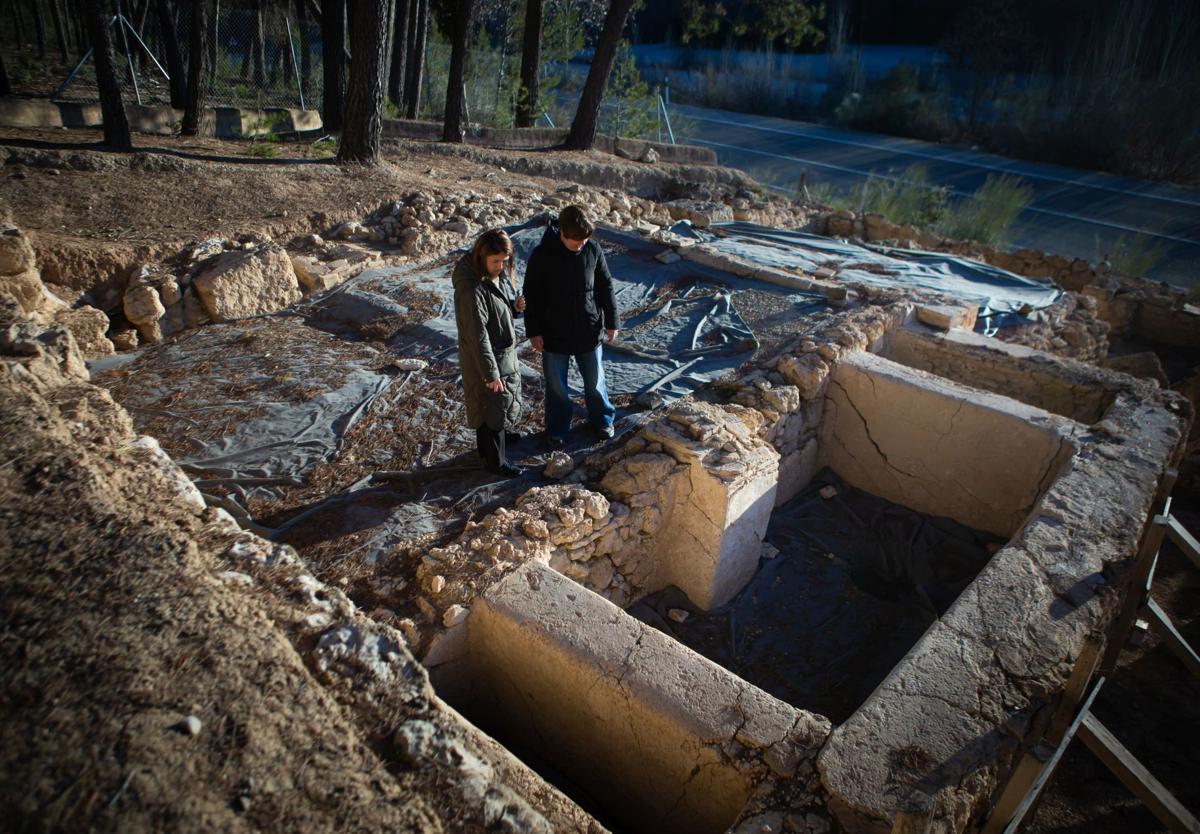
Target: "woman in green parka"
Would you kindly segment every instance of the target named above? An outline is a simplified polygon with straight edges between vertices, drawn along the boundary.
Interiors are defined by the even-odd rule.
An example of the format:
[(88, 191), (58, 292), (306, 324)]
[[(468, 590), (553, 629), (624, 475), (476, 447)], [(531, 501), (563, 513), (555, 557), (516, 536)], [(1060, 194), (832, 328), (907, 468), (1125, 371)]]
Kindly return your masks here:
[(521, 385), (516, 349), (517, 342), (513, 317), (525, 309), (524, 297), (516, 293), (512, 272), (513, 244), (504, 230), (495, 229), (482, 233), (471, 250), (458, 261), (452, 275), (461, 373), (468, 425), (475, 429), (478, 449), (488, 470), (506, 476), (517, 476), (521, 470), (508, 462), (506, 455), (506, 434), (510, 439), (522, 412)]

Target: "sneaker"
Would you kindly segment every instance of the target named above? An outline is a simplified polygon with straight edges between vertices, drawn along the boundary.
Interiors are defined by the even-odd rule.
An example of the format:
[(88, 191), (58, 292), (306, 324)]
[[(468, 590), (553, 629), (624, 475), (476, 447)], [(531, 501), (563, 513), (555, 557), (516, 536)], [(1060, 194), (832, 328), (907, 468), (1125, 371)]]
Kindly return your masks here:
[(605, 440), (611, 439), (615, 436), (615, 431), (612, 425), (609, 425), (595, 430), (598, 437)]
[(489, 466), (489, 471), (507, 477), (517, 477), (523, 474), (523, 469), (508, 462), (493, 468)]
[(562, 449), (565, 444), (563, 439), (554, 435), (546, 434), (544, 440), (544, 444), (547, 449), (552, 450)]

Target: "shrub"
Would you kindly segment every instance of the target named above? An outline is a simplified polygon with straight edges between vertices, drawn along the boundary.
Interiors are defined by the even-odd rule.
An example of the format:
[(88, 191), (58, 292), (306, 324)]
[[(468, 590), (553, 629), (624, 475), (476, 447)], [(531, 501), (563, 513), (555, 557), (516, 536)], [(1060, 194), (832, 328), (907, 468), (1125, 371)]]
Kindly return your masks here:
[(936, 224), (944, 215), (948, 197), (946, 189), (934, 186), (930, 183), (927, 169), (922, 165), (914, 165), (898, 173), (891, 169), (885, 177), (872, 174), (859, 190), (858, 210), (880, 214), (893, 222), (905, 225), (926, 226)]
[(1098, 238), (1096, 248), (1097, 252), (1095, 260), (1098, 262), (1106, 260), (1114, 270), (1128, 275), (1142, 277), (1161, 262), (1166, 253), (1164, 245), (1155, 243), (1147, 234), (1138, 233), (1129, 238), (1123, 233), (1111, 244), (1106, 252), (1102, 251)]
[(973, 240), (992, 246), (1000, 246), (1006, 242), (1012, 226), (1021, 212), (1033, 201), (1033, 189), (1018, 178), (1005, 175), (990, 175), (971, 197), (958, 200), (943, 217), (937, 228), (940, 233), (952, 238)]
[(938, 141), (949, 134), (948, 104), (944, 93), (934, 79), (924, 79), (917, 67), (907, 64), (899, 64), (878, 82), (865, 89), (860, 99), (851, 99), (852, 107), (842, 104), (839, 121), (857, 129)]
[(309, 157), (315, 159), (323, 159), (332, 157), (336, 152), (337, 144), (332, 138), (323, 138), (309, 145)]
[(248, 147), (244, 152), (244, 155), (259, 158), (274, 158), (277, 154), (277, 149), (274, 144), (263, 142), (256, 142)]

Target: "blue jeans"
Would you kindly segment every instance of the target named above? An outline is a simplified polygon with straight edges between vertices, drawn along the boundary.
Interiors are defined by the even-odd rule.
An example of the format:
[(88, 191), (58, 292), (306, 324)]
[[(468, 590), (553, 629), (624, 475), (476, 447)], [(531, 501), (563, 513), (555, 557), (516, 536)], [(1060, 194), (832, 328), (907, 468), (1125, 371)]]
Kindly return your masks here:
[(572, 414), (571, 394), (568, 384), (568, 372), (570, 360), (574, 358), (584, 382), (586, 403), (589, 420), (594, 429), (602, 430), (612, 425), (616, 409), (609, 400), (602, 365), (602, 346), (598, 345), (594, 350), (574, 355), (549, 352), (543, 352), (542, 362), (545, 387), (545, 427), (547, 434), (563, 439), (569, 434)]

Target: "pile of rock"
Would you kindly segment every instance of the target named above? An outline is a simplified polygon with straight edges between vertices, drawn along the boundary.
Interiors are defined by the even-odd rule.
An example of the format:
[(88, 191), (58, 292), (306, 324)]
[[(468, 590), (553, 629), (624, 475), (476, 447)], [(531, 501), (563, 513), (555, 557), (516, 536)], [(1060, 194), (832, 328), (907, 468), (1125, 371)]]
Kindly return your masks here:
[(302, 298), (298, 278), (285, 249), (277, 244), (250, 235), (239, 241), (215, 238), (196, 243), (167, 264), (140, 265), (130, 272), (122, 301), (122, 312), (132, 328), (118, 328), (113, 338), (122, 349), (130, 349), (140, 344), (155, 344), (167, 336), (211, 322), (220, 322), (273, 312)]
[(636, 558), (644, 552), (642, 545), (658, 528), (642, 526), (643, 516), (635, 513), (626, 505), (589, 490), (561, 486), (532, 491), (517, 501), (518, 508), (539, 515), (523, 526), (526, 534), (535, 537), (543, 536), (552, 546), (549, 562), (550, 567), (621, 606), (628, 604), (648, 581), (653, 573), (653, 563)]
[(384, 203), (362, 220), (343, 223), (331, 236), (344, 241), (400, 246), (402, 254), (415, 257), (439, 255), (488, 229), (520, 222), (547, 211), (553, 213), (572, 203), (583, 206), (595, 221), (615, 227), (650, 233), (684, 218), (697, 227), (738, 219), (793, 228), (807, 223), (808, 215), (804, 208), (780, 199), (764, 199), (745, 188), (733, 193), (699, 191), (688, 198), (659, 202), (610, 188), (592, 188), (573, 183), (560, 186), (552, 193), (542, 194), (522, 189), (510, 196), (502, 193), (487, 196), (474, 191), (439, 193), (417, 192)]
[(106, 336), (109, 324), (107, 316), (101, 311), (85, 303), (83, 294), (66, 288), (48, 286), (43, 282), (36, 264), (33, 248), (24, 233), (0, 217), (0, 292), (9, 294), (35, 325), (58, 325), (71, 333), (83, 357), (89, 359), (114, 353), (114, 345)]
[[(351, 220), (333, 227), (325, 237), (314, 233), (291, 241), (287, 249), (259, 234), (245, 234), (236, 240), (217, 238), (201, 241), (162, 263), (142, 264), (130, 269), (122, 298), (123, 321), (118, 321), (111, 338), (117, 349), (129, 350), (200, 325), (273, 312), (299, 300), (304, 294), (326, 291), (381, 261), (395, 247), (401, 260), (438, 257), (466, 244), (485, 229), (514, 224), (573, 203), (581, 205), (600, 223), (650, 234), (658, 232), (678, 219), (686, 219), (698, 226), (735, 219), (793, 226), (807, 221), (807, 214), (783, 200), (765, 200), (744, 189), (734, 194), (699, 193), (697, 198), (660, 203), (613, 189), (587, 188), (572, 182), (547, 195), (524, 189), (488, 196), (475, 191), (415, 192), (383, 203), (361, 220)], [(91, 312), (94, 326), (110, 327), (93, 308), (80, 308)]]
[(1050, 307), (1037, 313), (1038, 318), (1031, 324), (1001, 329), (996, 336), (1005, 341), (1024, 345), (1040, 350), (1089, 362), (1096, 362), (1106, 358), (1109, 348), (1110, 323), (1098, 315), (1098, 301), (1089, 295), (1067, 292)]
[[(416, 609), (410, 617), (392, 617), (413, 648), (423, 655), (427, 665), (434, 666), (458, 644), (470, 607), (479, 594), (526, 561), (539, 560), (623, 606), (633, 597), (634, 589), (645, 583), (652, 569), (636, 564), (636, 556), (643, 552), (644, 540), (658, 530), (650, 524), (643, 528), (645, 513), (632, 513), (629, 507), (590, 490), (567, 485), (531, 489), (517, 500), (513, 509), (501, 508), (478, 523), (470, 522), (456, 541), (424, 552), (411, 551), (406, 555), (419, 560), (415, 573), (420, 593), (409, 595)], [(404, 588), (386, 580), (383, 597), (396, 594)], [(379, 611), (380, 618), (389, 619), (389, 615)]]

